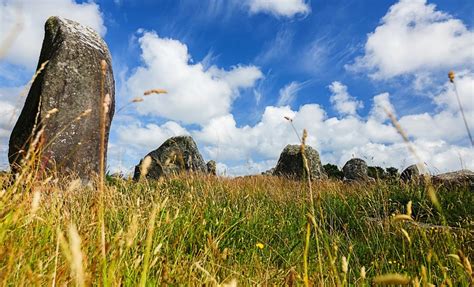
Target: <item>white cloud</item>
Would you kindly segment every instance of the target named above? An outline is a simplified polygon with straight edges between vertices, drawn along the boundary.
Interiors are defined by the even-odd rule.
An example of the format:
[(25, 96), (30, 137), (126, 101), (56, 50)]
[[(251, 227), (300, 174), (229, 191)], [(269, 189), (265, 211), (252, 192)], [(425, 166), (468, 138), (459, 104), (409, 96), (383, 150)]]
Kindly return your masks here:
[[(400, 169), (416, 161), (397, 132), (388, 121), (384, 108), (394, 113), (388, 92), (374, 96), (370, 113), (365, 119), (351, 112), (340, 118), (328, 117), (324, 109), (315, 103), (301, 106), (299, 110), (293, 110), (288, 106), (274, 107), (270, 106), (265, 109), (261, 121), (252, 126), (247, 125), (239, 127), (231, 114), (213, 119), (200, 130), (191, 133), (203, 147), (203, 152), (209, 157), (225, 163), (229, 161), (239, 163), (227, 166), (227, 174), (240, 174), (252, 167), (260, 172), (275, 164), (284, 146), (298, 143), (298, 138), (289, 122), (283, 118), (290, 117), (299, 135), (305, 127), (308, 131), (308, 144), (316, 148), (321, 154), (323, 163), (332, 162), (341, 166), (353, 156), (364, 158), (371, 165), (394, 166)], [(465, 168), (474, 168), (474, 150), (458, 145), (459, 141), (466, 138), (465, 131), (458, 113), (453, 113), (439, 105), (439, 112), (404, 116), (400, 120), (402, 127), (411, 137), (418, 154), (434, 173)], [(258, 163), (265, 163), (259, 167)]]
[(343, 116), (348, 115), (353, 116), (357, 114), (357, 109), (362, 108), (364, 104), (360, 101), (358, 101), (348, 93), (346, 86), (336, 80), (335, 82), (328, 86), (332, 94), (330, 98), (330, 101), (336, 111)]
[(372, 119), (373, 118), (378, 121), (385, 121), (388, 117), (387, 112), (391, 113), (391, 114), (395, 115), (395, 110), (393, 106), (390, 101), (388, 93), (383, 93), (378, 95), (374, 96), (373, 101), (373, 106), (371, 111), (369, 115)]
[(151, 124), (147, 124), (143, 126), (138, 122), (127, 125), (119, 125), (116, 130), (120, 144), (127, 145), (132, 145), (140, 147), (140, 149), (149, 151), (157, 148), (167, 139), (174, 136), (183, 135), (187, 135), (188, 133), (185, 128), (184, 128), (175, 122), (169, 121), (161, 125)]
[[(456, 75), (455, 84), (456, 82), (457, 91), (463, 108), (466, 113), (472, 118), (472, 114), (474, 111), (474, 73), (472, 72), (464, 71)], [(434, 102), (439, 106), (441, 106), (453, 113), (457, 113), (459, 110), (459, 106), (454, 89), (454, 85), (447, 81), (440, 94), (434, 97)]]
[(303, 85), (304, 84), (294, 81), (281, 88), (279, 92), (279, 96), (277, 105), (279, 106), (290, 105), (292, 104), (296, 97), (298, 92), (302, 89)]
[[(5, 60), (13, 64), (21, 65), (31, 69), (36, 67), (40, 53), (44, 32), (44, 25), (46, 20), (51, 16), (59, 16), (77, 21), (84, 25), (89, 26), (97, 31), (103, 36), (106, 31), (101, 13), (98, 5), (92, 2), (87, 2), (79, 4), (72, 0), (37, 1), (21, 0), (2, 0), (0, 4), (1, 17), (0, 18), (1, 36), (0, 41), (3, 41), (10, 31), (15, 31), (17, 36), (13, 41), (7, 53)], [(18, 23), (22, 27), (19, 31), (14, 28)]]
[(5, 169), (8, 165), (7, 153), (8, 151), (8, 142), (11, 132), (16, 121), (19, 115), (20, 109), (25, 99), (24, 97), (19, 97), (20, 93), (23, 89), (23, 87), (13, 87), (11, 88), (0, 88), (0, 155), (0, 169)]
[(264, 171), (266, 171), (275, 166), (275, 162), (272, 160), (260, 161), (256, 162), (250, 159), (245, 162), (240, 164), (229, 166), (224, 163), (217, 163), (217, 173), (222, 176), (237, 176), (253, 174), (259, 174)]
[(249, 7), (251, 13), (269, 13), (275, 15), (275, 16), (292, 17), (298, 14), (306, 15), (311, 12), (310, 6), (303, 0), (247, 0)]
[(374, 32), (369, 34), (365, 47), (364, 55), (356, 59), (355, 64), (347, 66), (348, 69), (358, 71), (369, 71), (371, 77), (378, 79), (388, 79), (396, 76), (443, 69), (447, 70), (456, 67), (472, 67), (474, 63), (474, 54), (472, 50), (474, 43), (474, 32), (468, 29), (461, 20), (454, 18), (448, 14), (437, 10), (435, 4), (427, 4), (425, 0), (401, 0), (390, 8), (388, 12), (382, 19), (381, 23)]
[(212, 66), (206, 70), (202, 63), (191, 64), (191, 57), (185, 44), (173, 39), (161, 38), (154, 32), (146, 32), (139, 40), (142, 51), (142, 58), (144, 65), (138, 68), (128, 80), (127, 85), (130, 95), (140, 95), (146, 90), (156, 88), (162, 88), (168, 91), (168, 94), (154, 96), (147, 99), (147, 104), (139, 106), (138, 111), (142, 114), (158, 116), (189, 124), (195, 123), (204, 124), (213, 118), (225, 115), (230, 111), (232, 103), (238, 95), (240, 89), (252, 87), (263, 75), (257, 67), (240, 65), (232, 67), (229, 71)]

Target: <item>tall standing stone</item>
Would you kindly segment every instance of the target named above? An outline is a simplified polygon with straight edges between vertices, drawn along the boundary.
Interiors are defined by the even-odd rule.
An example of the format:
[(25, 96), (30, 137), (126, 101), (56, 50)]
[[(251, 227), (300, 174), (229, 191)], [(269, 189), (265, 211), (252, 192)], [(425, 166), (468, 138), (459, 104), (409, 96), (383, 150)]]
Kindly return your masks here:
[[(101, 156), (106, 157), (106, 150), (110, 125), (113, 117), (115, 105), (114, 97), (115, 89), (110, 55), (107, 45), (95, 31), (76, 22), (58, 17), (50, 17), (45, 23), (45, 34), (38, 65), (38, 70), (43, 63), (47, 63), (32, 84), (22, 111), (10, 137), (9, 150), (9, 159), (13, 170), (18, 170), (22, 160), (30, 147), (33, 139), (38, 139), (42, 149), (41, 163), (45, 168), (57, 170), (63, 174), (75, 174), (83, 178), (88, 178), (95, 173), (99, 173), (100, 167), (99, 161)], [(106, 112), (105, 116), (105, 148), (101, 153), (100, 146), (100, 135), (101, 107), (105, 107)], [(101, 63), (104, 59), (107, 64), (103, 77)], [(78, 120), (77, 117), (90, 109), (90, 113)], [(55, 109), (59, 110), (53, 116), (47, 113)], [(104, 98), (108, 98), (107, 102), (104, 106)]]

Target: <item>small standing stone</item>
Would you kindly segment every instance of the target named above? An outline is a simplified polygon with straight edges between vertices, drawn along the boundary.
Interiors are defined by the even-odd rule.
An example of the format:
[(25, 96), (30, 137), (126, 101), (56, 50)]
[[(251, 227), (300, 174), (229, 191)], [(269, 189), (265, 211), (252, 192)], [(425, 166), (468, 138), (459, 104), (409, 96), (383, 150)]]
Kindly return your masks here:
[(211, 160), (207, 162), (206, 167), (207, 165), (207, 170), (208, 174), (215, 176), (217, 175), (217, 166), (215, 161), (213, 160)]
[[(207, 173), (208, 169), (192, 137), (188, 136), (177, 136), (167, 140), (157, 149), (145, 156), (135, 168), (134, 177), (135, 180), (139, 180), (142, 175), (149, 179), (157, 179), (163, 176), (168, 176), (178, 174), (182, 172), (192, 172)], [(147, 165), (144, 167), (144, 162)]]
[(347, 161), (342, 170), (344, 175), (344, 180), (349, 181), (366, 181), (370, 180), (369, 176), (368, 175), (368, 168), (367, 163), (363, 160), (359, 158), (354, 158)]
[(404, 169), (400, 176), (400, 179), (404, 182), (418, 181), (420, 177), (420, 172), (416, 164), (413, 164)]
[[(306, 176), (306, 171), (304, 166), (302, 154), (300, 145), (287, 145), (284, 149), (280, 155), (280, 157), (273, 173), (274, 175), (279, 176), (295, 179), (304, 179)], [(309, 146), (305, 146), (305, 154), (310, 172), (310, 179), (326, 179), (327, 177), (321, 164), (319, 154), (316, 150)]]

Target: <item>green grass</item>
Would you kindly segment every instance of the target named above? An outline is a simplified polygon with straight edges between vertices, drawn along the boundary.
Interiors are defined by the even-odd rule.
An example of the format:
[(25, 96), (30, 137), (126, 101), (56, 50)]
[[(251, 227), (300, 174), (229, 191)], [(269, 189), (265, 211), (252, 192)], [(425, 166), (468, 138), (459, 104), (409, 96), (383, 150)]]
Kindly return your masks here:
[[(5, 187), (0, 198), (0, 285), (49, 285), (80, 284), (134, 286), (140, 284), (148, 286), (163, 285), (216, 285), (236, 281), (239, 286), (260, 285), (302, 285), (304, 274), (303, 254), (305, 246), (307, 215), (309, 211), (308, 188), (305, 183), (267, 177), (253, 177), (229, 179), (183, 175), (175, 178), (154, 182), (135, 183), (130, 181), (109, 179), (104, 193), (107, 264), (104, 276), (102, 264), (98, 191), (91, 187), (79, 187), (72, 181), (66, 183), (44, 182), (32, 180), (22, 186)], [(350, 185), (330, 181), (313, 183), (316, 204), (315, 224), (311, 225), (309, 244), (308, 272), (310, 285), (370, 285), (375, 276), (394, 273), (410, 278), (411, 283), (460, 286), (468, 286), (471, 278), (466, 265), (456, 258), (459, 249), (468, 258), (474, 258), (474, 193), (466, 188), (452, 190), (438, 189), (437, 194), (443, 209), (441, 215), (430, 201), (423, 187), (406, 185), (395, 182), (383, 182), (367, 185)], [(413, 222), (394, 221), (393, 214), (407, 214), (407, 203), (412, 200)], [(70, 227), (77, 229), (81, 242), (79, 250), (73, 243), (75, 236)], [(31, 205), (37, 191), (41, 194), (37, 209)], [(347, 273), (343, 272), (343, 256), (348, 262)], [(321, 258), (317, 257), (316, 238), (319, 242)], [(8, 180), (5, 175), (0, 177), (0, 185)], [(77, 262), (83, 267), (83, 275), (78, 271)], [(365, 280), (361, 274), (362, 266), (366, 271)], [(449, 227), (441, 226), (444, 220)]]

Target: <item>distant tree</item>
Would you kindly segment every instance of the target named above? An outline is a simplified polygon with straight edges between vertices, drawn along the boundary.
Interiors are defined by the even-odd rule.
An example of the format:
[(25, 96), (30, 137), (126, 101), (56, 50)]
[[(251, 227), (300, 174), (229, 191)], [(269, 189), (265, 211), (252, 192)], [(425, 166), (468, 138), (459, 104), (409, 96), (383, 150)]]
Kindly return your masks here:
[(343, 177), (343, 172), (335, 165), (329, 163), (322, 166), (324, 167), (325, 172), (328, 176), (330, 178), (335, 179), (342, 180), (344, 176)]
[(386, 169), (386, 173), (388, 178), (395, 179), (399, 177), (399, 173), (397, 168), (393, 167), (389, 167), (387, 168)]
[(385, 170), (382, 168), (378, 166), (368, 166), (368, 176), (373, 178), (376, 179), (384, 179), (385, 177)]

